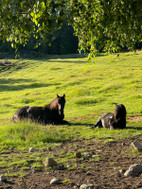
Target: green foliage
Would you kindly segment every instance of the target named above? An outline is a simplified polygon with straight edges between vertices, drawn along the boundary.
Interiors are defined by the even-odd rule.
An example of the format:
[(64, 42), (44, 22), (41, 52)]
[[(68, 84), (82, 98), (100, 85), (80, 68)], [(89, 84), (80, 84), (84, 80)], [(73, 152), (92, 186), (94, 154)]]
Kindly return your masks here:
[(113, 52), (115, 51), (119, 51), (120, 47), (126, 47), (132, 48), (136, 42), (141, 42), (142, 38), (141, 30), (142, 24), (142, 5), (140, 0), (129, 0), (131, 1), (119, 0), (115, 1), (109, 0), (110, 1), (102, 0), (55, 0), (34, 0), (30, 1), (22, 0), (21, 1), (17, 0), (1, 0), (0, 5), (0, 21), (1, 19), (0, 28), (0, 35), (1, 39), (6, 40), (11, 42), (11, 46), (17, 49), (20, 44), (27, 44), (29, 38), (33, 35), (37, 39), (41, 37), (45, 40), (50, 40), (50, 34), (54, 32), (57, 28), (61, 28), (61, 26), (65, 19), (73, 25), (80, 42), (80, 47), (85, 50), (90, 52), (90, 56), (94, 56), (97, 52), (98, 49), (104, 50), (105, 52), (109, 51)]
[[(46, 39), (47, 34), (52, 33), (54, 32), (55, 28), (57, 28), (58, 28), (63, 21), (64, 17), (63, 10), (64, 4), (61, 3), (64, 1), (58, 2), (60, 1), (48, 1), (50, 0), (44, 1), (37, 1), (35, 0), (31, 1), (21, 0), (23, 1), (15, 0), (10, 0), (4, 1), (6, 0), (1, 0), (0, 5), (0, 17), (1, 21), (0, 26), (1, 30), (0, 33), (0, 37), (4, 40), (10, 41), (11, 42), (11, 46), (17, 49), (20, 44), (27, 44), (28, 40), (31, 36), (32, 35), (37, 39), (39, 35)], [(56, 27), (55, 27), (55, 23), (56, 23)]]
[(95, 0), (79, 1), (73, 0), (68, 4), (69, 8), (68, 10), (73, 19), (73, 23), (76, 33), (79, 38), (81, 48), (91, 51), (90, 55), (94, 55), (98, 48), (98, 50), (102, 49), (107, 52), (108, 51), (114, 52), (119, 51), (120, 47), (129, 46), (127, 47), (133, 48), (134, 42), (141, 41), (142, 37), (141, 31), (142, 19), (142, 5), (140, 1), (133, 1), (135, 0), (127, 1), (121, 0), (115, 1)]

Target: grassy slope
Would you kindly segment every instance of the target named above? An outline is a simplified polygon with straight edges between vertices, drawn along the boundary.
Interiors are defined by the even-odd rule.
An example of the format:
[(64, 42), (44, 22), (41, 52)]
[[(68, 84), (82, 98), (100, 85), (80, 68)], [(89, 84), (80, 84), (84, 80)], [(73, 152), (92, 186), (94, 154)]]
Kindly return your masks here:
[[(43, 147), (45, 144), (48, 145), (75, 137), (81, 137), (90, 138), (94, 137), (101, 138), (105, 138), (112, 136), (118, 138), (127, 137), (134, 135), (141, 134), (142, 121), (128, 122), (127, 125), (131, 128), (121, 131), (109, 131), (105, 129), (98, 129), (92, 130), (88, 129), (88, 126), (94, 124), (98, 117), (102, 113), (110, 111), (113, 112), (115, 105), (112, 103), (122, 103), (126, 106), (128, 113), (128, 117), (138, 115), (142, 115), (141, 98), (142, 100), (142, 68), (141, 64), (142, 60), (142, 55), (141, 51), (136, 53), (128, 53), (117, 55), (97, 57), (95, 64), (87, 63), (87, 58), (60, 57), (55, 59), (46, 58), (39, 60), (10, 60), (13, 66), (6, 71), (2, 71), (0, 74), (0, 137), (0, 145), (2, 149), (11, 148), (16, 148), (18, 149), (27, 148), (31, 145)], [(66, 96), (65, 119), (71, 122), (71, 126), (42, 126), (29, 123), (21, 123), (15, 124), (10, 122), (10, 119), (16, 110), (21, 107), (27, 105), (39, 105), (39, 106), (47, 104), (56, 97), (56, 94), (64, 94), (65, 92)]]

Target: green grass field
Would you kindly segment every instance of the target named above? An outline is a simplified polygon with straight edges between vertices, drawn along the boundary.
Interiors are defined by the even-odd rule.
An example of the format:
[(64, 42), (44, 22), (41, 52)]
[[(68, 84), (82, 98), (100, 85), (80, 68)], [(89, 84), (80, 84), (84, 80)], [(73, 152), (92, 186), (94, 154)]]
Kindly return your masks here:
[[(115, 107), (114, 103), (122, 103), (126, 106), (128, 114), (127, 115), (128, 120), (133, 116), (142, 116), (142, 52), (138, 52), (134, 53), (123, 53), (118, 55), (100, 56), (96, 58), (96, 63), (92, 63), (88, 62), (86, 57), (82, 57), (78, 55), (74, 56), (59, 56), (47, 57), (40, 59), (17, 59), (19, 60), (10, 59), (11, 64), (4, 66), (0, 66), (0, 146), (1, 152), (11, 149), (20, 150), (27, 150), (31, 146), (38, 148), (56, 145), (63, 141), (79, 138), (91, 138), (102, 139), (107, 142), (109, 137), (112, 136), (117, 139), (129, 137), (142, 134), (142, 120), (141, 120), (127, 121), (127, 129), (121, 130), (116, 130), (96, 129), (92, 130), (88, 127), (94, 124), (100, 115), (105, 112), (113, 112)], [(42, 106), (48, 104), (55, 98), (57, 94), (66, 94), (65, 119), (71, 123), (70, 126), (66, 125), (55, 126), (51, 125), (43, 126), (28, 122), (23, 122), (15, 124), (11, 122), (11, 118), (16, 111), (16, 110), (25, 105), (38, 106)], [(0, 63), (6, 61), (1, 59)]]

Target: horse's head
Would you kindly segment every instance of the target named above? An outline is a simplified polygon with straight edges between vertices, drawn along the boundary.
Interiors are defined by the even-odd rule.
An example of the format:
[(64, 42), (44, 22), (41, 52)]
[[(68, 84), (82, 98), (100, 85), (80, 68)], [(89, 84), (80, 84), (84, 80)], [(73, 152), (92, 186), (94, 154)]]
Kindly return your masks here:
[(114, 112), (114, 120), (112, 124), (114, 125), (114, 129), (116, 127), (117, 128), (121, 128), (122, 129), (126, 127), (126, 114), (127, 114), (125, 106), (123, 104), (119, 104), (118, 106), (117, 104)]
[(65, 98), (65, 94), (61, 96), (60, 97), (57, 93), (57, 103), (58, 107), (59, 115), (62, 115), (64, 111), (65, 101), (66, 103)]
[(117, 119), (126, 119), (126, 114), (127, 114), (125, 106), (123, 104), (119, 104), (118, 106), (117, 104), (114, 112), (114, 117)]

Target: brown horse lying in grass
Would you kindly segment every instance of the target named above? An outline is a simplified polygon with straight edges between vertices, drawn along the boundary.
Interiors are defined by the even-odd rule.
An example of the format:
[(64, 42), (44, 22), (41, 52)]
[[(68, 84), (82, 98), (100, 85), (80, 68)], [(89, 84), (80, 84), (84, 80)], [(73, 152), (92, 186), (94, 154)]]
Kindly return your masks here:
[(118, 104), (120, 105), (116, 105), (116, 107), (114, 113), (104, 113), (97, 121), (95, 125), (90, 128), (102, 128), (102, 127), (110, 129), (122, 129), (126, 127), (126, 114), (127, 114), (125, 106), (122, 104)]
[(24, 119), (29, 119), (38, 123), (45, 124), (59, 124), (66, 123), (66, 121), (64, 121), (64, 115), (65, 99), (65, 95), (59, 96), (58, 94), (57, 97), (49, 104), (42, 107), (34, 106), (25, 106), (18, 110), (14, 115), (12, 119), (13, 121), (17, 122)]

